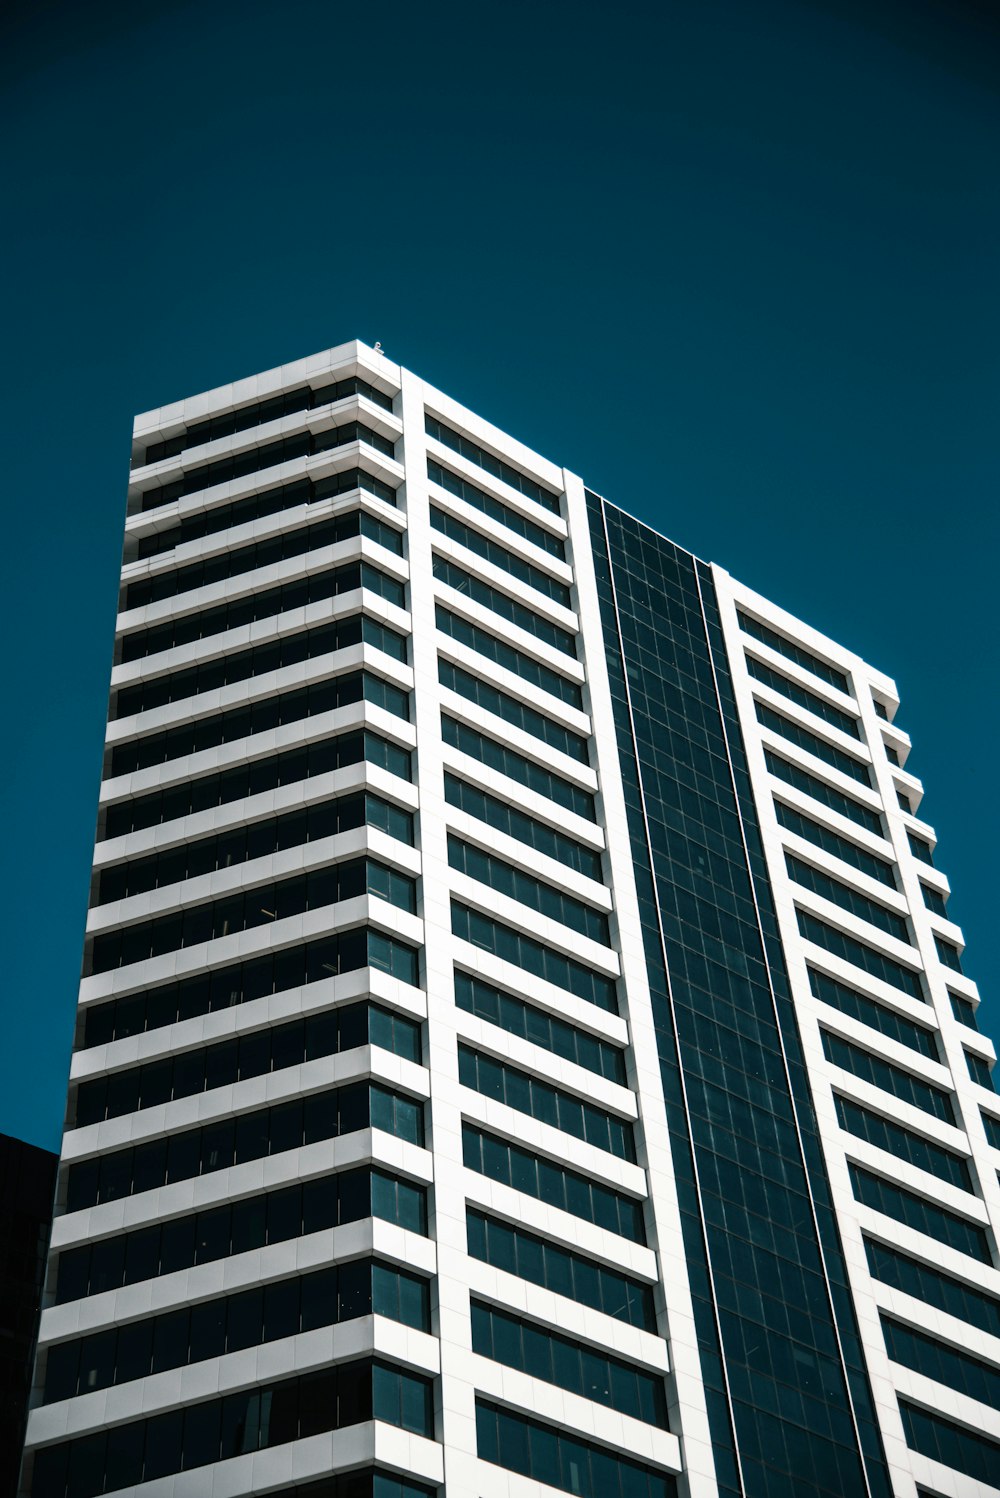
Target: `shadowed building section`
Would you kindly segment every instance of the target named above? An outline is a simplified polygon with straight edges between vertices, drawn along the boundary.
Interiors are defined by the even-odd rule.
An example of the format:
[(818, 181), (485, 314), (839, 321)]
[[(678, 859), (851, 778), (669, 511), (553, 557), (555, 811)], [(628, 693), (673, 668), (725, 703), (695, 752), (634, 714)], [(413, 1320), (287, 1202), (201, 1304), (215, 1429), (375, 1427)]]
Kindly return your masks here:
[(20, 1140), (0, 1134), (0, 1495), (4, 1498), (16, 1497), (51, 1222), (58, 1156)]

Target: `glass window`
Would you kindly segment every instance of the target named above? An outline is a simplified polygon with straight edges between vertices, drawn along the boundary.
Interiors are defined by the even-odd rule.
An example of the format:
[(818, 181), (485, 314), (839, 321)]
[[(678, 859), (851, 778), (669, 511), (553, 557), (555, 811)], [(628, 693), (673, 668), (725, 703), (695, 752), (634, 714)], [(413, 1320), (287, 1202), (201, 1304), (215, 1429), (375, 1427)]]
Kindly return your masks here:
[(920, 1408), (900, 1398), (899, 1404), (908, 1446), (931, 1459), (987, 1484), (992, 1484), (1000, 1461), (1000, 1444), (977, 1432), (955, 1424), (930, 1411)]
[(186, 1308), (155, 1318), (153, 1337), (152, 1372), (155, 1373), (182, 1366), (187, 1363), (189, 1336), (189, 1312)]
[(261, 1340), (268, 1342), (297, 1334), (299, 1327), (300, 1285), (305, 1285), (305, 1280), (289, 1279), (264, 1286), (263, 1332)]
[(303, 1116), (303, 1106), (301, 1100), (296, 1099), (269, 1109), (269, 1154), (273, 1156), (298, 1147), (302, 1144)]
[(301, 1193), (298, 1185), (270, 1193), (267, 1198), (267, 1243), (274, 1243), (288, 1240), (299, 1236), (301, 1224)]
[(190, 1359), (192, 1363), (220, 1356), (226, 1351), (226, 1300), (216, 1300), (192, 1306), (190, 1320)]
[[(366, 1367), (364, 1377), (341, 1377), (339, 1384), (339, 1421), (341, 1426), (350, 1426), (371, 1420), (373, 1416), (373, 1402), (372, 1371)], [(399, 1424), (398, 1417), (393, 1423)]]
[(397, 1211), (396, 1182), (376, 1170), (372, 1175), (372, 1212), (374, 1216), (391, 1222), (395, 1222)]
[(399, 1425), (401, 1403), (400, 1374), (377, 1363), (373, 1370), (373, 1415), (376, 1420), (383, 1420), (391, 1424)]
[(962, 974), (961, 952), (955, 944), (946, 940), (935, 933), (934, 938), (937, 954), (943, 965), (958, 973)]
[(231, 1212), (231, 1252), (236, 1254), (262, 1247), (266, 1241), (266, 1197), (256, 1196), (232, 1203)]
[(266, 1157), (269, 1149), (269, 1139), (268, 1116), (265, 1109), (239, 1117), (236, 1121), (235, 1158), (237, 1164)]
[(927, 1264), (911, 1258), (885, 1243), (865, 1238), (869, 1267), (874, 1277), (951, 1315), (968, 1322), (993, 1336), (1000, 1336), (1000, 1300)]
[[(100, 1159), (99, 1199), (102, 1203), (120, 1199), (128, 1194), (131, 1181), (132, 1151), (125, 1150), (116, 1153), (106, 1154)], [(160, 1183), (154, 1179), (150, 1181), (150, 1185)], [(143, 1154), (142, 1147), (137, 1153)]]
[(824, 1052), (830, 1062), (882, 1088), (896, 1097), (911, 1103), (947, 1123), (955, 1123), (952, 1095), (922, 1080), (866, 1050), (821, 1029)]
[(144, 1482), (166, 1475), (177, 1470), (179, 1453), (183, 1450), (183, 1411), (177, 1410), (150, 1419), (146, 1424), (145, 1457), (143, 1475)]
[(979, 1085), (991, 1091), (995, 1090), (991, 1063), (987, 1058), (969, 1050), (965, 1050), (965, 1054), (968, 1071), (971, 1079)]
[(480, 604), (504, 619), (570, 656), (576, 656), (576, 640), (574, 635), (524, 605), (517, 599), (485, 582), (435, 551), (433, 558), (433, 574), (438, 581)]
[(596, 821), (596, 812), (592, 795), (517, 752), (446, 714), (441, 715), (442, 737), (446, 743), (513, 780), (520, 783), (589, 821)]
[(255, 1401), (251, 1408), (251, 1401), (254, 1397), (250, 1391), (241, 1391), (223, 1398), (221, 1417), (221, 1459), (225, 1460), (256, 1449), (258, 1433), (257, 1424), (257, 1405)]
[(183, 1463), (185, 1471), (215, 1462), (219, 1455), (221, 1431), (221, 1405), (219, 1400), (211, 1400), (200, 1404), (188, 1404), (184, 1410)]
[[(333, 1012), (330, 1018), (334, 1021), (337, 1037), (334, 1047), (342, 1052), (365, 1045), (368, 1040), (369, 1015), (373, 1029), (380, 1028), (380, 1034), (388, 1030), (391, 1036), (391, 1018), (386, 1011), (377, 1010), (373, 1007), (361, 1004), (349, 1006)], [(375, 1018), (376, 1014), (382, 1017), (381, 1023)], [(385, 1045), (385, 1049), (392, 1049), (391, 1043)], [(373, 1036), (373, 1043), (384, 1044), (382, 1040), (375, 1042)]]
[(76, 1440), (72, 1443), (72, 1458), (67, 1473), (67, 1498), (91, 1498), (104, 1490), (104, 1471), (106, 1460), (106, 1436), (104, 1432), (99, 1433)]
[(314, 1181), (304, 1182), (302, 1189), (302, 1233), (308, 1234), (336, 1226), (338, 1221), (338, 1202), (339, 1194), (338, 1185), (341, 1189), (344, 1183), (336, 1178), (322, 1178)]
[(339, 1094), (335, 1091), (308, 1095), (304, 1101), (304, 1139), (306, 1144), (334, 1137), (339, 1133), (338, 1125), (339, 1113), (338, 1107)]
[(186, 1268), (195, 1262), (196, 1220), (193, 1216), (164, 1222), (161, 1229), (160, 1244), (160, 1274), (167, 1274), (181, 1268)]
[(66, 1491), (68, 1461), (70, 1456), (70, 1443), (39, 1448), (34, 1454), (33, 1487), (40, 1495), (53, 1495), (53, 1498), (61, 1498)]
[(907, 1017), (833, 978), (819, 972), (810, 966), (808, 970), (811, 989), (815, 997), (935, 1061), (940, 1059), (935, 1031), (912, 1021)]
[(305, 1276), (301, 1282), (301, 1328), (305, 1331), (333, 1324), (337, 1318), (338, 1297), (337, 1292), (337, 1269), (329, 1269)]
[(855, 843), (781, 802), (775, 799), (775, 809), (779, 823), (788, 830), (830, 853), (851, 866), (894, 889), (897, 885), (895, 866), (886, 860), (867, 851)]
[(151, 1322), (147, 1320), (123, 1325), (118, 1329), (114, 1383), (120, 1384), (148, 1376), (151, 1367), (153, 1330)]
[(758, 720), (762, 726), (778, 734), (867, 787), (872, 788), (871, 770), (867, 764), (799, 724), (774, 711), (769, 705), (755, 701), (755, 709)]
[(907, 828), (907, 838), (910, 849), (915, 857), (933, 867), (933, 858), (934, 846), (928, 840)]
[(397, 1184), (397, 1225), (427, 1235), (427, 1210), (425, 1189), (402, 1181)]
[(404, 1429), (423, 1436), (432, 1437), (434, 1432), (431, 1386), (428, 1381), (404, 1373), (399, 1375), (401, 1388), (400, 1411), (399, 1425)]
[(489, 1348), (488, 1355), (513, 1367), (524, 1367), (525, 1356), (521, 1326), (515, 1319), (497, 1312), (493, 1312), (486, 1308), (484, 1323), (490, 1326), (490, 1335), (482, 1350)]
[(81, 1248), (66, 1250), (59, 1256), (56, 1298), (58, 1304), (65, 1303), (86, 1295), (88, 1291), (90, 1272), (90, 1246), (85, 1246)]
[(202, 1131), (202, 1172), (207, 1173), (226, 1168), (234, 1162), (235, 1120), (229, 1119), (206, 1126)]
[(415, 1276), (401, 1273), (398, 1277), (399, 1287), (399, 1298), (398, 1319), (404, 1324), (427, 1332), (431, 1331), (430, 1320), (430, 1305), (429, 1290), (426, 1282)]
[[(565, 1478), (561, 1466), (561, 1456), (560, 1443), (552, 1431), (548, 1431), (540, 1425), (529, 1425), (527, 1433), (531, 1476), (536, 1477), (537, 1482), (547, 1483), (554, 1488), (564, 1488), (567, 1482), (572, 1483), (573, 1473), (567, 1473)], [(582, 1486), (577, 1484), (575, 1489), (570, 1486), (569, 1491), (583, 1492)]]
[(752, 677), (856, 739), (861, 739), (862, 735), (856, 716), (837, 707), (758, 659), (748, 654), (746, 658), (747, 669)]
[(425, 412), (425, 424), (427, 435), (460, 454), (467, 460), (475, 464), (558, 516), (561, 507), (559, 496), (499, 458), (484, 449), (467, 437), (451, 428), (437, 418)]
[(439, 659), (439, 678), (442, 686), (474, 702), (486, 711), (523, 730), (567, 756), (584, 764), (589, 763), (588, 741), (547, 716), (450, 662)]
[(854, 1193), (858, 1201), (966, 1254), (982, 1263), (992, 1263), (989, 1239), (980, 1226), (852, 1163), (849, 1167)]
[(360, 1260), (339, 1265), (337, 1292), (339, 1297), (338, 1320), (348, 1321), (374, 1312), (398, 1320), (398, 1295), (397, 1276), (391, 1271), (366, 1260)]
[(876, 977), (926, 1003), (920, 973), (894, 961), (882, 952), (830, 926), (808, 912), (797, 908), (796, 915), (802, 936)]
[(511, 962), (609, 1012), (617, 1012), (616, 988), (613, 982), (575, 960), (563, 958), (532, 938), (452, 901), (452, 927), (454, 935)]
[[(336, 1179), (338, 1196), (336, 1204), (332, 1199), (332, 1183), (325, 1193), (325, 1214), (336, 1213), (336, 1221), (321, 1224), (333, 1226), (336, 1222), (349, 1223), (371, 1215), (380, 1215), (374, 1211), (375, 1174), (364, 1170), (346, 1171)], [(307, 1218), (309, 1222), (315, 1219)]]
[(91, 1295), (118, 1288), (123, 1282), (124, 1266), (124, 1245), (121, 1236), (97, 1241), (92, 1247), (89, 1291)]
[(808, 795), (815, 800), (864, 827), (877, 836), (885, 838), (885, 830), (881, 815), (878, 811), (858, 801), (769, 749), (765, 749), (765, 758), (768, 770), (772, 775)]
[(974, 1002), (966, 997), (949, 990), (949, 997), (953, 1016), (958, 1022), (974, 1029), (978, 1028), (976, 1018), (976, 1006)]
[(786, 851), (785, 860), (789, 877), (803, 887), (807, 888), (867, 921), (904, 943), (910, 943), (912, 938), (908, 920), (857, 890)]
[(141, 1423), (113, 1428), (108, 1433), (104, 1478), (104, 1490), (110, 1492), (139, 1483), (143, 1477), (145, 1430)]
[(272, 1446), (284, 1444), (297, 1438), (299, 1426), (299, 1388), (296, 1380), (285, 1380), (272, 1388), (268, 1414), (266, 1444)]
[(797, 642), (790, 640), (773, 629), (747, 614), (743, 609), (737, 609), (741, 629), (752, 637), (762, 642), (818, 677), (846, 695), (852, 695), (849, 680), (844, 673), (827, 662), (820, 659)]
[(853, 1102), (835, 1094), (834, 1098), (841, 1127), (850, 1132), (918, 1167), (927, 1170), (960, 1189), (971, 1191), (973, 1186), (968, 1164), (964, 1158)]
[(99, 1199), (99, 1160), (78, 1162), (69, 1168), (67, 1183), (67, 1212), (74, 1212), (92, 1204)]
[(479, 1458), (553, 1487), (589, 1498), (665, 1498), (677, 1498), (676, 1480), (670, 1474), (658, 1473), (629, 1458), (569, 1436), (535, 1420), (476, 1399), (477, 1447)]
[[(227, 1205), (198, 1214), (195, 1227), (195, 1243), (194, 1247), (195, 1261), (199, 1263), (215, 1261), (227, 1255), (230, 1249), (230, 1210)], [(186, 1262), (183, 1266), (178, 1262), (177, 1267), (186, 1267)]]
[(77, 1393), (80, 1363), (80, 1346), (78, 1341), (56, 1344), (49, 1348), (46, 1357), (44, 1396), (44, 1403), (56, 1402), (72, 1397)]

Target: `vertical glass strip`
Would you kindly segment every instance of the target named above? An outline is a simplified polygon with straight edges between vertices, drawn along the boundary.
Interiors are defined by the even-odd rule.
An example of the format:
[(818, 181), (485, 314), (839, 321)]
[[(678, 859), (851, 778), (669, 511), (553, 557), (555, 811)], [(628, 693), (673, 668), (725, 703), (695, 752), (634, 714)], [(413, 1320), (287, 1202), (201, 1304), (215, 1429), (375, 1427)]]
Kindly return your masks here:
[[(848, 1492), (889, 1497), (890, 1489), (857, 1344), (845, 1276), (798, 1043), (709, 572), (678, 548), (623, 513), (588, 495), (598, 582), (662, 1071), (720, 1489), (752, 1498), (840, 1498)], [(817, 1234), (814, 1198), (825, 1250), (837, 1267), (831, 1281)], [(798, 1112), (809, 1118), (805, 1139), (800, 1139)]]
[(805, 1063), (794, 1005), (787, 974), (745, 753), (712, 575), (709, 567), (699, 561), (697, 566), (705, 625), (712, 655), (718, 699), (722, 714), (765, 952), (798, 1131), (840, 1349), (871, 1494), (888, 1496), (892, 1491), (865, 1361)]

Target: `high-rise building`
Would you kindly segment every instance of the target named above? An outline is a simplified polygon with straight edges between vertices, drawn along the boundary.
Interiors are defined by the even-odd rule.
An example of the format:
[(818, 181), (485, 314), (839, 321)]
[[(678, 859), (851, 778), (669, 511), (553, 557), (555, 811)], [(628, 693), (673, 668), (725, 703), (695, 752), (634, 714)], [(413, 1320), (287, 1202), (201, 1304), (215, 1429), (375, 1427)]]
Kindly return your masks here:
[(581, 481), (366, 346), (355, 343), (145, 414), (136, 421), (105, 764), (66, 1128), (22, 1488), (30, 1498), (154, 1497), (395, 1498), (674, 1498), (983, 1498), (1000, 1493), (1000, 1105), (948, 901), (890, 677), (586, 489)]

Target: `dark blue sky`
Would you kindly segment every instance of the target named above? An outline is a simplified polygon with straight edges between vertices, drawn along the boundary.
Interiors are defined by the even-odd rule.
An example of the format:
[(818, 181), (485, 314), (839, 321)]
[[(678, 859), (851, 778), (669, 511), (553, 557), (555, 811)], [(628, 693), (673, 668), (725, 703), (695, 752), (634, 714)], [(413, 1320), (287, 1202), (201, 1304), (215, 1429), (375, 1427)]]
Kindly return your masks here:
[(382, 341), (387, 353), (584, 478), (589, 484), (895, 674), (931, 821), (985, 1000), (984, 1028), (999, 1032), (992, 848), (998, 843), (995, 587), (998, 497), (1000, 34), (991, 6), (927, 0), (676, 0), (611, 6), (556, 0), (343, 6), (151, 1), (141, 5), (38, 5), (6, 25), (0, 115), (5, 171), (5, 533), (2, 603), (9, 712), (3, 738), (5, 935), (0, 1130), (58, 1147), (98, 789), (132, 413), (355, 337)]

